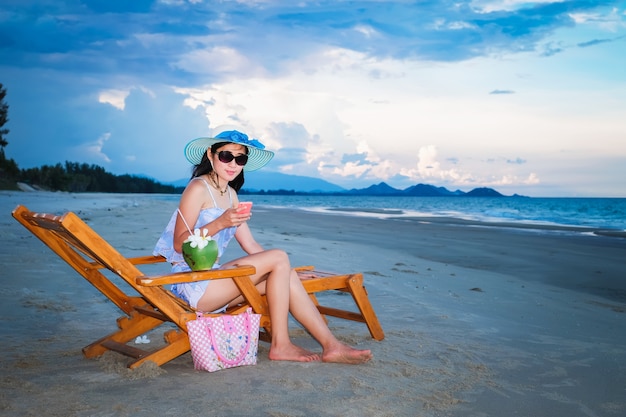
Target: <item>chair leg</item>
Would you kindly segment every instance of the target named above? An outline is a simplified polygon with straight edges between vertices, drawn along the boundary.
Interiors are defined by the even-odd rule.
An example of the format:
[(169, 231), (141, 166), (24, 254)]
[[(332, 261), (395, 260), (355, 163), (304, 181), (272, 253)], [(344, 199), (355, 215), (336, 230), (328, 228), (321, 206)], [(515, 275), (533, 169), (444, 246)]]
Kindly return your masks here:
[(181, 331), (172, 330), (167, 332), (166, 332), (164, 336), (167, 343), (165, 346), (147, 355), (142, 357), (131, 363), (128, 367), (131, 369), (135, 369), (148, 361), (153, 361), (158, 367), (190, 351), (190, 344), (187, 334)]
[(328, 319), (324, 313), (323, 313), (318, 300), (314, 293), (309, 293), (309, 296), (314, 304), (318, 309), (320, 312), (321, 317), (323, 318), (327, 325), (328, 323)]
[[(303, 280), (302, 283), (308, 293), (322, 315), (330, 316), (365, 323), (372, 337), (376, 340), (384, 340), (384, 333), (368, 297), (366, 290), (363, 283), (363, 275), (359, 273), (340, 275), (332, 275), (332, 273), (318, 272), (319, 278)], [(350, 293), (359, 311), (360, 312), (356, 312), (320, 305), (314, 295), (315, 293), (334, 290)]]
[(363, 283), (363, 277), (361, 273), (355, 274), (347, 281), (349, 291), (352, 295), (355, 302), (363, 317), (372, 337), (376, 340), (380, 341), (384, 339), (384, 333), (381, 325), (369, 300), (369, 298)]
[(110, 349), (105, 346), (107, 342), (111, 342), (121, 344), (125, 344), (129, 341), (161, 325), (165, 321), (152, 317), (143, 315), (133, 312), (130, 317), (124, 316), (120, 317), (117, 321), (119, 330), (108, 335), (98, 340), (83, 348), (83, 355), (88, 358), (98, 357)]

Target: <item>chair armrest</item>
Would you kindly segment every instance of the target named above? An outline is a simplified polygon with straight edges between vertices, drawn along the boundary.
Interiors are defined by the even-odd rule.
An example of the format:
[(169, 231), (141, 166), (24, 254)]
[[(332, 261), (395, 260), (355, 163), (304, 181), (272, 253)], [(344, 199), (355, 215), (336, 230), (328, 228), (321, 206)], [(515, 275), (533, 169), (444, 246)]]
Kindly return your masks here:
[(298, 274), (301, 280), (309, 280), (307, 279), (326, 277), (342, 275), (335, 272), (322, 271), (318, 270), (313, 266), (299, 266), (294, 268)]
[(152, 276), (141, 276), (136, 278), (136, 284), (150, 287), (178, 283), (200, 281), (218, 279), (232, 278), (246, 276), (250, 276), (256, 273), (255, 267), (248, 265), (237, 265), (231, 268), (200, 271), (191, 271)]
[(313, 266), (300, 266), (293, 268), (298, 272), (308, 271), (312, 271), (316, 268)]
[[(160, 256), (147, 255), (149, 256), (144, 256), (127, 258), (125, 259), (134, 265), (139, 265), (154, 264), (159, 263), (166, 262), (165, 258), (159, 255)], [(103, 269), (107, 267), (99, 262), (94, 261), (89, 263), (90, 267), (94, 269)]]
[(156, 263), (167, 262), (166, 261), (165, 257), (158, 255), (159, 256), (150, 255), (148, 256), (143, 256), (137, 257), (127, 258), (132, 264), (137, 265), (152, 264)]

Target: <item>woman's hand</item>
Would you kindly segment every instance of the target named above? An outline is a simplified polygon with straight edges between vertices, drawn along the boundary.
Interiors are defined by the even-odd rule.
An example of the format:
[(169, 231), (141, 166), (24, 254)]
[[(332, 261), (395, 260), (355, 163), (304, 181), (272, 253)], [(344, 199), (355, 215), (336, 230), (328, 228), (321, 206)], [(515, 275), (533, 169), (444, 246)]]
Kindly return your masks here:
[(240, 213), (237, 208), (229, 208), (220, 216), (220, 220), (223, 222), (224, 228), (231, 227), (237, 227), (249, 220), (251, 216), (250, 212), (246, 213)]

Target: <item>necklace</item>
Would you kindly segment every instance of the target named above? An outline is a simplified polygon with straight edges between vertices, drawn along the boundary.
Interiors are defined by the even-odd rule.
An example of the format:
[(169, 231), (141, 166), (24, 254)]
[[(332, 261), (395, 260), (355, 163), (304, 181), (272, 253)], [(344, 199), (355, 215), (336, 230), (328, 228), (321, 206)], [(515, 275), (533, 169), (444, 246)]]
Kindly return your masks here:
[(220, 190), (219, 182), (219, 178), (216, 174), (215, 177), (213, 175), (209, 175), (209, 177), (217, 190), (220, 194), (222, 196), (225, 194), (228, 188), (228, 183), (226, 186), (223, 191), (221, 188)]

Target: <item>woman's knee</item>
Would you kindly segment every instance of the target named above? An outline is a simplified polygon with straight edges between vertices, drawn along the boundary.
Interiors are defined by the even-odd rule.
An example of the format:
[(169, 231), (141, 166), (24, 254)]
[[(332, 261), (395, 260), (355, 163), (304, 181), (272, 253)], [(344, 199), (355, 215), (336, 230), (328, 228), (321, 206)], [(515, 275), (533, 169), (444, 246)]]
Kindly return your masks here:
[(285, 272), (291, 269), (288, 256), (285, 251), (278, 249), (271, 249), (251, 256), (250, 264), (256, 267), (257, 274), (261, 276), (274, 272)]
[(271, 249), (266, 251), (271, 257), (274, 263), (290, 265), (289, 260), (288, 254), (283, 250), (281, 249)]

